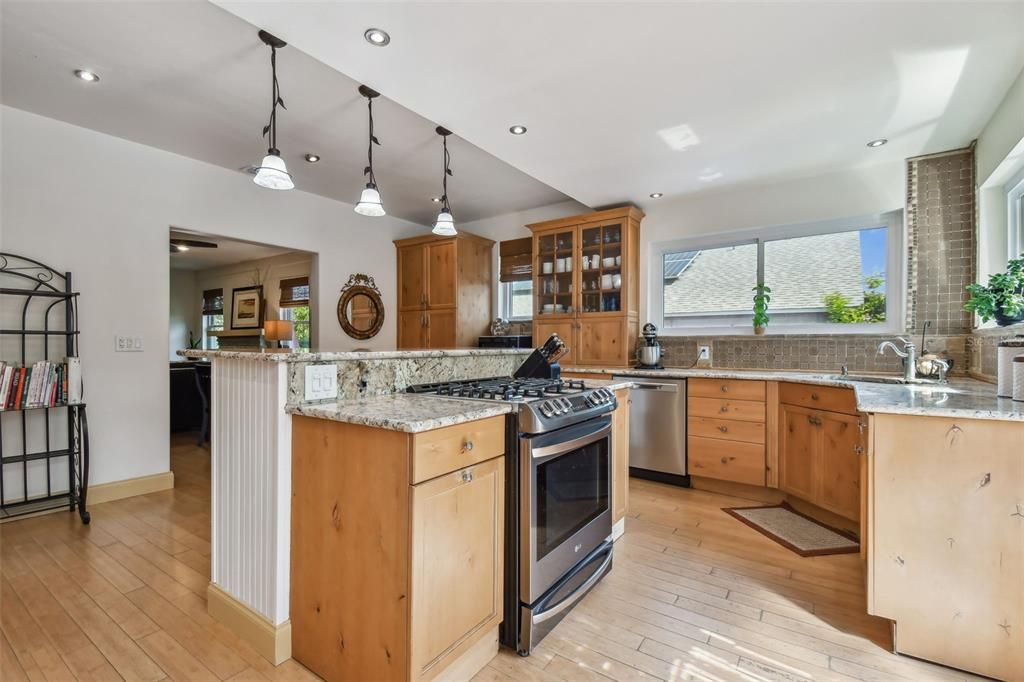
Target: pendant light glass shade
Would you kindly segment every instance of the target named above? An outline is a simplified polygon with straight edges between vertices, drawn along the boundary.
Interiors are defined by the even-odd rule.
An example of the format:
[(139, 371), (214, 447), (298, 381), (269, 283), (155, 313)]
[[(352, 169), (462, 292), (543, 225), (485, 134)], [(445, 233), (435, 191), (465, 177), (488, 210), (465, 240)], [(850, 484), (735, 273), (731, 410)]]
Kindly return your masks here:
[(280, 91), (276, 70), (276, 50), (286, 46), (286, 42), (262, 30), (258, 32), (260, 40), (271, 48), (272, 96), (272, 103), (269, 121), (263, 130), (263, 136), (268, 137), (269, 147), (266, 155), (263, 159), (253, 179), (254, 183), (262, 187), (275, 190), (290, 190), (295, 187), (292, 177), (288, 171), (277, 147), (276, 126), (276, 115), (278, 106), (285, 107)]
[(363, 188), (359, 201), (354, 208), (355, 212), (365, 216), (378, 217), (386, 215), (379, 192), (374, 184), (368, 183), (364, 190)]
[(288, 172), (284, 161), (277, 150), (271, 149), (264, 158), (253, 180), (255, 184), (265, 188), (277, 190), (289, 190), (294, 188), (294, 183), (291, 176)]
[(441, 210), (433, 227), (432, 233), (441, 236), (454, 236), (458, 233), (455, 228), (452, 214), (445, 210)]

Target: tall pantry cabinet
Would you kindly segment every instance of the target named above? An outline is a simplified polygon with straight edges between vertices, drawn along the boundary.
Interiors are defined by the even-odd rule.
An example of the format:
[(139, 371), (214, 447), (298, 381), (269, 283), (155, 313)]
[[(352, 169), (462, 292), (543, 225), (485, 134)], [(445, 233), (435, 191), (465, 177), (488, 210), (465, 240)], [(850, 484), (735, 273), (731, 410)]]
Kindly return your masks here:
[(486, 334), (491, 320), (492, 286), (492, 261), (493, 241), (465, 232), (452, 237), (425, 236), (396, 240), (398, 300), (398, 349), (439, 349), (477, 346), (479, 336)]
[(528, 225), (533, 234), (533, 285), (534, 295), (533, 328), (534, 339), (539, 343), (555, 332), (564, 340), (571, 352), (561, 361), (566, 365), (611, 366), (628, 366), (633, 364), (635, 342), (639, 335), (639, 228), (644, 215), (639, 209), (630, 206)]

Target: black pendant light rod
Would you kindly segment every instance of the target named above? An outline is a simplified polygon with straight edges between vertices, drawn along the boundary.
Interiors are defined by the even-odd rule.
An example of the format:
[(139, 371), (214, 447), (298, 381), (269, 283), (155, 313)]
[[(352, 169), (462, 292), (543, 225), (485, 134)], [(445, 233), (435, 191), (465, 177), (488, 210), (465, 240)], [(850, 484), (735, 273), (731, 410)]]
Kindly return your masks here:
[(263, 128), (263, 133), (265, 137), (269, 135), (269, 149), (276, 152), (277, 148), (276, 141), (276, 110), (278, 105), (286, 109), (285, 103), (281, 97), (276, 71), (276, 50), (285, 47), (287, 43), (266, 31), (260, 30), (258, 34), (261, 40), (271, 48), (272, 84), (272, 104), (269, 124)]
[(380, 93), (364, 85), (360, 85), (358, 90), (360, 94), (366, 98), (368, 103), (369, 123), (368, 158), (368, 164), (364, 171), (364, 175), (368, 175), (369, 183), (376, 189), (376, 184), (372, 162), (372, 151), (375, 144), (380, 146), (380, 141), (374, 136), (374, 124), (372, 108), (372, 104), (374, 99), (380, 96)]
[(447, 148), (447, 137), (453, 133), (440, 125), (436, 129), (437, 134), (441, 135), (443, 139), (443, 182), (442, 205), (442, 209), (450, 214), (451, 210), (447, 193), (447, 178), (453, 174), (449, 167), (450, 161), (450, 154)]

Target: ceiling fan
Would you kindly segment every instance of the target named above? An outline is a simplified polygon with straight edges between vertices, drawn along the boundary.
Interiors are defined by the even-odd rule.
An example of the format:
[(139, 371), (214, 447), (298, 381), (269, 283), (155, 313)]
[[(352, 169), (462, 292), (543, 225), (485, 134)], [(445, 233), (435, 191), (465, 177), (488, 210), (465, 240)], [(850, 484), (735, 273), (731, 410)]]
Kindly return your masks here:
[(216, 243), (204, 241), (187, 239), (175, 238), (171, 237), (169, 241), (169, 249), (170, 253), (178, 253), (187, 251), (193, 248), (219, 248)]

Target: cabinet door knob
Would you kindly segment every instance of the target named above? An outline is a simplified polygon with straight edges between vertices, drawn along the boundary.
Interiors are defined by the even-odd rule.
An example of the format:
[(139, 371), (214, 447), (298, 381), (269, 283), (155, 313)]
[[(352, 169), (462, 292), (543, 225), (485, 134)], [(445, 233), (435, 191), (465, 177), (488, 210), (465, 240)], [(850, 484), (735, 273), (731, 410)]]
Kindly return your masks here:
[(721, 405), (720, 412), (722, 413), (726, 413), (730, 410), (729, 409), (728, 405), (723, 405), (722, 407)]
[(855, 445), (853, 449), (854, 453), (857, 455), (863, 455), (864, 453), (864, 448), (860, 445)]
[(729, 390), (727, 385), (723, 385), (719, 388), (721, 388), (721, 392), (725, 393), (729, 392), (727, 391)]
[(723, 425), (721, 426), (719, 426), (718, 429), (721, 433), (727, 433), (728, 431), (728, 427)]
[(816, 401), (819, 400), (819, 397), (817, 393), (812, 392), (810, 396), (812, 400)]
[(472, 441), (467, 439), (464, 443), (463, 448), (463, 450), (468, 452), (473, 450), (474, 446), (473, 442)]
[(461, 478), (464, 483), (472, 482), (473, 478), (473, 474), (472, 470), (468, 469), (461, 472)]

